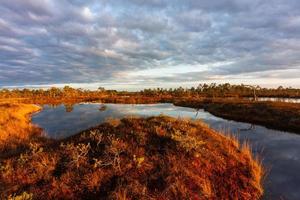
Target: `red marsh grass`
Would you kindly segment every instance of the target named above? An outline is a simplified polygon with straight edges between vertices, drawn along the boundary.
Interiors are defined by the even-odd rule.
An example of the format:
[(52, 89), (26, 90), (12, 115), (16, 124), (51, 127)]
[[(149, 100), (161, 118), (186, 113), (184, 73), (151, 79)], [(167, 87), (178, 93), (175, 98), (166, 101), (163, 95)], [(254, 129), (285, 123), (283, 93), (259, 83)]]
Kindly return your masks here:
[(94, 128), (84, 131), (66, 139), (50, 142), (39, 140), (31, 140), (26, 150), (19, 154), (1, 160), (0, 185), (0, 198), (5, 199), (8, 195), (12, 198), (27, 196), (33, 199), (168, 199), (246, 199), (260, 199), (263, 193), (262, 183), (263, 169), (260, 163), (252, 155), (248, 145), (240, 145), (236, 139), (221, 134), (212, 130), (206, 125), (199, 121), (181, 120), (163, 116), (146, 118), (127, 118), (104, 123)]

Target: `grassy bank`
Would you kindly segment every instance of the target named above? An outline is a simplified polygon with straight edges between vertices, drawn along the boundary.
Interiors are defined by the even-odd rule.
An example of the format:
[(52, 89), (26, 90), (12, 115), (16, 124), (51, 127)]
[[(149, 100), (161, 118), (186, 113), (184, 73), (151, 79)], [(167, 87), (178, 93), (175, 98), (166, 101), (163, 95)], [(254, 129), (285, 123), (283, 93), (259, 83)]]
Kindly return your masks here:
[(28, 196), (34, 199), (96, 199), (100, 197), (104, 198), (121, 199), (259, 199), (263, 191), (261, 185), (262, 169), (259, 163), (253, 158), (247, 145), (240, 146), (235, 139), (226, 137), (210, 129), (199, 121), (195, 122), (161, 116), (146, 118), (127, 118), (120, 120), (113, 120), (78, 134), (72, 137), (59, 141), (32, 140), (24, 152), (1, 160), (0, 185), (0, 196), (2, 200), (9, 194), (13, 197)]
[(0, 143), (6, 142), (9, 139), (15, 138), (16, 139), (24, 139), (30, 137), (34, 132), (35, 134), (35, 127), (31, 124), (30, 123), (30, 114), (31, 114), (40, 110), (40, 107), (33, 105), (28, 104), (8, 103), (0, 103)]
[(181, 101), (178, 101), (173, 104), (187, 107), (202, 108), (216, 116), (224, 118), (244, 122), (253, 123), (265, 126), (266, 127), (284, 131), (288, 131), (293, 132), (300, 134), (300, 104), (294, 103), (272, 102), (255, 102), (249, 101), (227, 100), (185, 100)]

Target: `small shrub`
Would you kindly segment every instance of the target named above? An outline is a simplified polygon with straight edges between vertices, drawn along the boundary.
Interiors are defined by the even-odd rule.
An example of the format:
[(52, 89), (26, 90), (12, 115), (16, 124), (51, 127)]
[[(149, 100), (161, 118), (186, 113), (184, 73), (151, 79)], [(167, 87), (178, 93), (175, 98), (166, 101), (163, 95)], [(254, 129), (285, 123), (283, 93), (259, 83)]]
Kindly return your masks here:
[(32, 200), (33, 198), (33, 194), (25, 192), (21, 193), (23, 194), (17, 195), (10, 195), (8, 198), (8, 200)]

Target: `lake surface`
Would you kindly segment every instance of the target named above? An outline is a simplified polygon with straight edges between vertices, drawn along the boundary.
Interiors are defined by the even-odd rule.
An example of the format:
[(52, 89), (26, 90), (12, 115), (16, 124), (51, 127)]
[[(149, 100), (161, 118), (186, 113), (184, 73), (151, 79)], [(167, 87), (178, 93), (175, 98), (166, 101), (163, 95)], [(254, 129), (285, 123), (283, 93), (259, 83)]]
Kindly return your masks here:
[(254, 125), (227, 120), (214, 116), (209, 113), (202, 110), (197, 111), (196, 109), (175, 106), (172, 104), (142, 104), (138, 105), (122, 104), (105, 104), (104, 108), (102, 104), (86, 103), (66, 106), (62, 105), (54, 107), (45, 105), (43, 110), (32, 117), (33, 123), (37, 124), (44, 129), (47, 137), (56, 138), (64, 138), (91, 127), (95, 126), (109, 118), (117, 118), (131, 115), (138, 116), (150, 116), (163, 114), (176, 117), (200, 119), (209, 124), (211, 128), (227, 133), (229, 132), (235, 134), (242, 141), (249, 141), (252, 147), (254, 153), (261, 156), (264, 165), (268, 172), (265, 182), (265, 195), (264, 199), (275, 199), (300, 200), (300, 135), (268, 129), (261, 126)]

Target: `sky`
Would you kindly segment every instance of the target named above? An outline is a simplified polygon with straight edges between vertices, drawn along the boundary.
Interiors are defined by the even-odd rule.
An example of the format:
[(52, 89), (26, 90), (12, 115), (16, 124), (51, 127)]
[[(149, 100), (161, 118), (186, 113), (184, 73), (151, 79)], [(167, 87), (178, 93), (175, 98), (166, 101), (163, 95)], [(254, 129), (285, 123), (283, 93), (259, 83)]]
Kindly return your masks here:
[(300, 87), (300, 0), (294, 0), (130, 0), (5, 0), (0, 0), (0, 87), (44, 87), (69, 85), (74, 87), (91, 88), (97, 88), (101, 86), (109, 89), (136, 90), (153, 87), (185, 87), (196, 86), (201, 83), (226, 83), (237, 84), (244, 83), (272, 87), (285, 86)]

